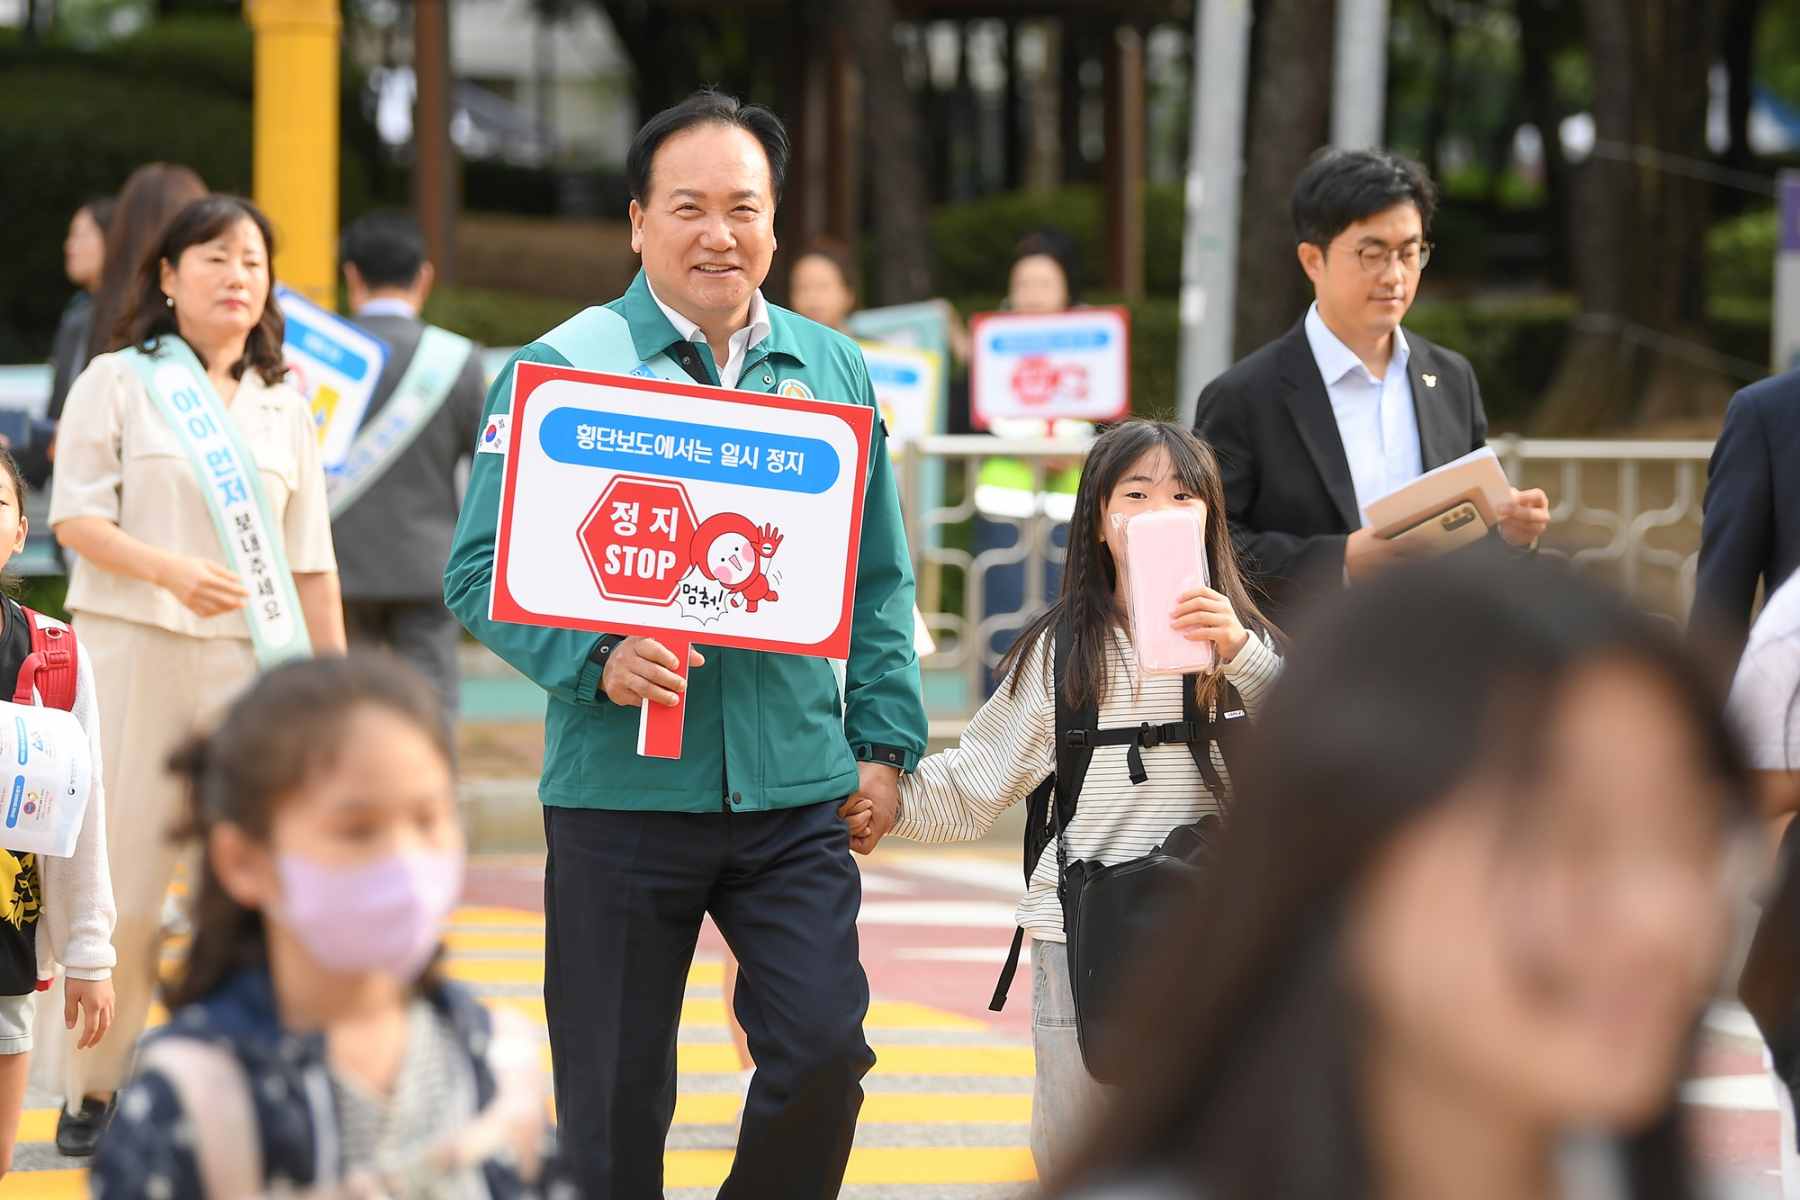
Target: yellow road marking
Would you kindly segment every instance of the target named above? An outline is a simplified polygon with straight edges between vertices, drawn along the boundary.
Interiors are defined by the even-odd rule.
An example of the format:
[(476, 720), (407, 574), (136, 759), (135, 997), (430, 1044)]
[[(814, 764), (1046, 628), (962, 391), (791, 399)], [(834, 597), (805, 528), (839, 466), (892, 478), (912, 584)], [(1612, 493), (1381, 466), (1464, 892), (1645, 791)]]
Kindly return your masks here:
[[(1031, 1095), (1023, 1091), (1016, 1093), (873, 1093), (866, 1096), (859, 1118), (859, 1125), (896, 1124), (1026, 1124), (1030, 1121)], [(734, 1093), (694, 1093), (679, 1096), (674, 1120), (677, 1125), (726, 1125), (736, 1121), (742, 1097)]]
[[(982, 1023), (927, 1006), (901, 1002), (875, 1002), (870, 1005), (865, 1025), (870, 1030), (881, 1030), (981, 1032), (986, 1028)], [(688, 998), (682, 1006), (680, 1022), (684, 1027), (721, 1029), (725, 1027), (724, 1006), (721, 998)], [(493, 1007), (511, 1010), (542, 1026), (546, 1020), (545, 1004), (540, 995), (485, 997), (484, 1002)]]
[[(1029, 1150), (1023, 1147), (1009, 1148), (881, 1148), (853, 1149), (845, 1179), (847, 1185), (937, 1185), (959, 1183), (1022, 1183), (1036, 1180)], [(672, 1188), (688, 1187), (715, 1188), (725, 1180), (732, 1160), (731, 1151), (673, 1151), (665, 1154), (665, 1186)]]

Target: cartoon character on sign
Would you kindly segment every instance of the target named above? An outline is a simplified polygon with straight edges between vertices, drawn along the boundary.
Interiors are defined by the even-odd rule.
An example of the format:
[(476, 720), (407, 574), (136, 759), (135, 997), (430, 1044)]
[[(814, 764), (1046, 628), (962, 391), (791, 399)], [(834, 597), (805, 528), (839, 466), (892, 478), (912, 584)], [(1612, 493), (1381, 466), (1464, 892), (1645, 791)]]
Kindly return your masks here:
[(779, 595), (769, 585), (766, 568), (784, 538), (773, 525), (759, 527), (738, 513), (722, 513), (710, 517), (697, 528), (691, 544), (691, 559), (706, 577), (723, 585), (729, 594), (732, 607), (744, 607), (748, 613), (755, 613), (761, 603), (778, 601)]

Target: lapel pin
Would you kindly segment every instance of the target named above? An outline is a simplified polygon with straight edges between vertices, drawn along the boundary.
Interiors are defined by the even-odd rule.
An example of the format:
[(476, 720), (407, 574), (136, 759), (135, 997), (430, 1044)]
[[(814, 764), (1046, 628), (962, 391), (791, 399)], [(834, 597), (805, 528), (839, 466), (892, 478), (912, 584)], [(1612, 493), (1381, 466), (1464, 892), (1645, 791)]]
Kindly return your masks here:
[(1437, 385), (1437, 377), (1435, 374), (1425, 373), (1420, 376), (1428, 389), (1434, 389)]

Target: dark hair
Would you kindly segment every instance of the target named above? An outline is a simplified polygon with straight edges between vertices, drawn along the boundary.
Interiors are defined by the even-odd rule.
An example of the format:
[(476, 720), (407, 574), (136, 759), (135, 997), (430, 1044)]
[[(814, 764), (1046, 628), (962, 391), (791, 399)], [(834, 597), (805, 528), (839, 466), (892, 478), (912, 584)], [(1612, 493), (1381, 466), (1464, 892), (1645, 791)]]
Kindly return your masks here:
[(1352, 150), (1325, 148), (1315, 153), (1296, 180), (1290, 205), (1297, 242), (1327, 246), (1347, 227), (1409, 201), (1418, 209), (1424, 236), (1429, 239), (1437, 200), (1437, 189), (1421, 164), (1381, 149)]
[(743, 104), (734, 96), (708, 88), (697, 91), (681, 102), (654, 115), (637, 132), (626, 154), (626, 181), (630, 195), (642, 205), (649, 196), (651, 171), (656, 152), (668, 138), (700, 124), (714, 124), (738, 127), (752, 134), (760, 143), (768, 160), (773, 202), (780, 202), (790, 154), (789, 138), (781, 120), (771, 110), (755, 104)]
[(207, 187), (195, 172), (184, 166), (159, 162), (147, 164), (133, 171), (118, 196), (107, 232), (100, 284), (95, 293), (87, 358), (128, 346), (122, 319), (131, 306), (143, 258), (154, 252), (173, 216), (191, 202), (207, 194)]
[(336, 761), (351, 716), (361, 707), (377, 707), (408, 720), (428, 736), (448, 761), (454, 761), (450, 726), (434, 692), (413, 668), (385, 652), (366, 652), (353, 657), (334, 656), (292, 661), (263, 673), (231, 706), (213, 732), (192, 737), (172, 754), (167, 767), (185, 783), (189, 800), (188, 819), (176, 837), (200, 843), (200, 881), (194, 906), (192, 943), (166, 1000), (171, 1008), (199, 1001), (236, 972), (266, 962), (266, 943), (261, 912), (240, 906), (223, 887), (206, 851), (212, 829), (229, 823), (260, 842), (268, 838), (278, 804)]
[(77, 214), (86, 211), (99, 229), (104, 238), (109, 232), (117, 205), (115, 197), (100, 195), (88, 198), (77, 210)]
[(0, 469), (13, 485), (21, 516), (24, 517), (24, 505), (26, 498), (26, 485), (20, 468), (10, 449), (0, 446)]
[(836, 268), (846, 288), (853, 293), (860, 293), (860, 274), (851, 247), (841, 240), (827, 235), (820, 235), (811, 240), (794, 259), (794, 266), (807, 257), (822, 257)]
[(285, 322), (276, 299), (274, 261), (276, 249), (272, 227), (264, 214), (247, 199), (217, 193), (192, 202), (177, 214), (154, 249), (141, 263), (133, 302), (123, 321), (124, 344), (152, 351), (163, 336), (179, 336), (176, 315), (161, 287), (161, 268), (164, 261), (174, 267), (187, 249), (215, 239), (239, 222), (247, 219), (256, 226), (265, 243), (269, 290), (260, 318), (247, 337), (242, 358), (231, 366), (232, 377), (241, 379), (245, 370), (253, 367), (267, 384), (278, 384), (287, 373), (283, 352)]
[[(1211, 447), (1187, 428), (1171, 422), (1132, 419), (1105, 430), (1088, 448), (1069, 526), (1064, 574), (1059, 598), (1029, 623), (1001, 660), (999, 673), (1013, 675), (1007, 686), (1019, 687), (1017, 665), (1027, 653), (1050, 653), (1050, 637), (1065, 610), (1070, 614), (1074, 633), (1064, 686), (1074, 705), (1103, 702), (1108, 681), (1107, 649), (1115, 643), (1110, 631), (1119, 614), (1116, 565), (1102, 537), (1101, 510), (1120, 479), (1143, 455), (1160, 448), (1167, 453), (1175, 476), (1207, 505), (1204, 539), (1212, 588), (1227, 597), (1247, 631), (1281, 637), (1253, 599), (1229, 534), (1220, 469)], [(1209, 678), (1203, 697), (1210, 700), (1218, 675)]]
[(1045, 227), (1026, 234), (1016, 245), (1009, 263), (1009, 270), (1023, 259), (1041, 256), (1048, 257), (1055, 261), (1062, 271), (1070, 305), (1076, 304), (1080, 288), (1078, 246), (1073, 238), (1063, 230), (1053, 227)]
[(422, 230), (411, 216), (398, 212), (375, 212), (359, 218), (347, 228), (341, 238), (340, 257), (344, 264), (354, 266), (364, 283), (371, 287), (408, 287), (414, 283), (426, 261), (426, 248)]
[[(1468, 554), (1439, 562), (1398, 568), (1359, 588), (1297, 635), (1283, 675), (1265, 701), (1236, 790), (1245, 797), (1208, 885), (1157, 940), (1181, 949), (1135, 971), (1113, 1065), (1129, 1082), (1073, 1162), (1069, 1180), (1169, 1168), (1219, 1197), (1364, 1198), (1373, 1192), (1357, 1058), (1368, 1039), (1341, 952), (1347, 911), (1369, 871), (1416, 823), (1453, 800), (1461, 783), (1484, 770), (1518, 771), (1521, 782), (1505, 792), (1528, 804), (1547, 723), (1558, 717), (1557, 695), (1580, 670), (1599, 663), (1627, 663), (1652, 677), (1694, 730), (1706, 770), (1724, 785), (1723, 825), (1749, 824), (1751, 783), (1723, 710), (1723, 688), (1668, 628), (1608, 590), (1547, 562)], [(1691, 1197), (1671, 1096), (1669, 1115), (1626, 1145), (1633, 1197)]]

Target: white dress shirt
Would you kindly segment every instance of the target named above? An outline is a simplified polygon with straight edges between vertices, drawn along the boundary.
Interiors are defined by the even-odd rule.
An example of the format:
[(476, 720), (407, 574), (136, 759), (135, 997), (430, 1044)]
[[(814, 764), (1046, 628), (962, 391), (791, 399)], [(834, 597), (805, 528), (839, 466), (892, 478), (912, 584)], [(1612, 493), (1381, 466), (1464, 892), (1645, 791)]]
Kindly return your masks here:
[(419, 314), (406, 300), (396, 297), (376, 297), (365, 303), (355, 314), (358, 318), (371, 317), (397, 317), (416, 320)]
[(1325, 324), (1314, 303), (1304, 321), (1305, 334), (1326, 386), (1351, 473), (1359, 513), (1364, 513), (1370, 503), (1419, 477), (1423, 472), (1421, 446), (1408, 365), (1410, 351), (1402, 330), (1395, 328), (1392, 355), (1384, 376), (1379, 379)]
[[(758, 288), (753, 292), (746, 326), (731, 335), (728, 345), (728, 357), (726, 363), (718, 364), (720, 385), (726, 388), (736, 388), (749, 349), (764, 340), (771, 331), (767, 307), (761, 292)], [(663, 302), (646, 280), (646, 286), (657, 305), (682, 337), (689, 342), (705, 345), (709, 344), (706, 334), (693, 322)]]

